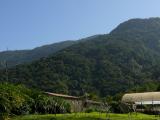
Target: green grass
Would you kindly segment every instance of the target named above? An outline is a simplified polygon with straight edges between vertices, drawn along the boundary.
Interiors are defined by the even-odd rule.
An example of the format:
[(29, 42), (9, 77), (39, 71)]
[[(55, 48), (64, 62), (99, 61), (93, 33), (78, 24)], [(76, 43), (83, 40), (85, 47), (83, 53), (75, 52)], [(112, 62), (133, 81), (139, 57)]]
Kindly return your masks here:
[[(78, 113), (76, 114), (59, 114), (55, 116), (56, 115), (32, 115), (20, 116), (12, 118), (11, 120), (106, 120), (106, 114), (104, 114), (104, 113), (100, 115), (99, 113), (90, 113), (84, 114), (86, 113)], [(131, 116), (131, 119), (129, 119), (129, 115), (127, 114), (110, 114), (110, 120), (160, 120), (159, 118), (154, 116), (155, 115), (151, 115), (139, 114), (141, 113), (137, 114), (137, 115), (133, 113)], [(102, 119), (99, 119), (100, 118)]]

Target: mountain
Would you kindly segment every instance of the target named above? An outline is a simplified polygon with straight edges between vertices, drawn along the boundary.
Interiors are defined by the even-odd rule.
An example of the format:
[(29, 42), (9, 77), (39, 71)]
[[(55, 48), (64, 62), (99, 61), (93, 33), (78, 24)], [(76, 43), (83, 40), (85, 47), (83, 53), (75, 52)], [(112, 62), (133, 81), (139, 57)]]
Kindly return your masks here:
[(24, 84), (28, 86), (41, 89), (47, 91), (63, 93), (74, 95), (81, 95), (86, 92), (95, 95), (101, 96), (114, 95), (117, 93), (124, 92), (129, 89), (141, 86), (150, 82), (158, 83), (160, 80), (160, 18), (151, 18), (147, 19), (132, 19), (120, 24), (120, 25), (108, 34), (91, 37), (87, 40), (78, 43), (68, 47), (62, 50), (57, 52), (52, 56), (35, 61), (30, 64), (19, 65), (14, 68), (10, 68), (8, 72), (0, 70), (0, 80), (4, 81), (8, 80), (9, 82), (20, 83)]
[(70, 46), (77, 42), (75, 41), (63, 41), (65, 42), (61, 42), (52, 44), (39, 47), (36, 48), (31, 50), (24, 50), (8, 51), (0, 52), (0, 61), (1, 65), (0, 68), (3, 68), (5, 63), (3, 62), (7, 62), (8, 66), (8, 67), (12, 67), (19, 64), (27, 63), (31, 62), (35, 60), (37, 60), (43, 57), (46, 57), (55, 53), (58, 51), (59, 51), (69, 46)]

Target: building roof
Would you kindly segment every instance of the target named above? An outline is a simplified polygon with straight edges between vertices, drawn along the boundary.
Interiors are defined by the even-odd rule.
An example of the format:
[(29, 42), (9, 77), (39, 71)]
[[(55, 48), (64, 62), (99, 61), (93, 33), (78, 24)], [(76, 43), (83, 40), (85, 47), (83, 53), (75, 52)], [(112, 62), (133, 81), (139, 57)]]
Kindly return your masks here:
[(154, 104), (159, 105), (160, 103), (160, 101), (143, 101), (139, 102), (135, 102), (136, 105), (149, 105), (153, 104), (154, 106)]
[(133, 93), (125, 94), (122, 98), (122, 102), (130, 103), (145, 104), (160, 104), (160, 92), (146, 92), (144, 93)]
[(62, 94), (47, 92), (45, 92), (45, 94), (56, 97), (60, 97), (65, 99), (74, 100), (85, 100), (85, 102), (88, 104), (97, 105), (101, 105), (104, 103), (100, 102), (91, 100), (86, 100), (82, 98), (82, 97), (71, 96)]
[(90, 100), (86, 100), (86, 104), (87, 103), (98, 105), (101, 105), (103, 103), (101, 102)]
[(79, 97), (66, 95), (64, 94), (50, 93), (52, 92), (45, 92), (45, 94), (47, 94), (51, 96), (60, 97), (68, 99), (76, 99), (76, 100), (81, 98)]

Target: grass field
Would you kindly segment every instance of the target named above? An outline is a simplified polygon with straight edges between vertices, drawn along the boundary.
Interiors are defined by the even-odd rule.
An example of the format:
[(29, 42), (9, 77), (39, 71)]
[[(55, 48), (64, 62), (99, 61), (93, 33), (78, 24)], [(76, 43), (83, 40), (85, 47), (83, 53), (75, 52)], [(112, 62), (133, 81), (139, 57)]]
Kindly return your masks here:
[[(11, 119), (12, 120), (107, 120), (106, 118), (106, 114), (102, 113), (104, 114), (94, 113), (86, 113), (88, 114), (83, 113), (79, 113), (77, 114), (59, 114), (55, 116), (56, 115), (29, 115), (16, 117)], [(155, 117), (154, 115), (150, 115), (140, 114), (140, 113), (136, 115), (136, 114), (133, 113), (131, 116), (131, 117), (127, 114), (110, 114), (110, 120), (160, 120), (159, 117)]]

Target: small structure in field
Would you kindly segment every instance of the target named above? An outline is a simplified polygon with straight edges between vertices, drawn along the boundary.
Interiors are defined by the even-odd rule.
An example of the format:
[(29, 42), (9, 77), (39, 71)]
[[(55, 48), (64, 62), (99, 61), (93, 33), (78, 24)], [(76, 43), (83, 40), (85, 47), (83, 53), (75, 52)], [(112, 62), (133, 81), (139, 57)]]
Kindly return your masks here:
[(46, 95), (57, 97), (62, 98), (68, 102), (70, 103), (71, 107), (71, 112), (81, 112), (88, 108), (93, 107), (101, 107), (102, 103), (103, 102), (92, 101), (94, 100), (89, 100), (85, 98), (85, 99), (81, 97), (72, 96), (68, 95), (60, 94), (48, 92), (45, 92), (45, 94), (48, 94)]
[(132, 105), (133, 110), (140, 112), (147, 112), (152, 113), (150, 112), (154, 113), (153, 112), (157, 113), (158, 112), (159, 114), (160, 110), (160, 92), (146, 92), (142, 93), (131, 93), (125, 94), (122, 98), (122, 102), (128, 104), (128, 105)]

